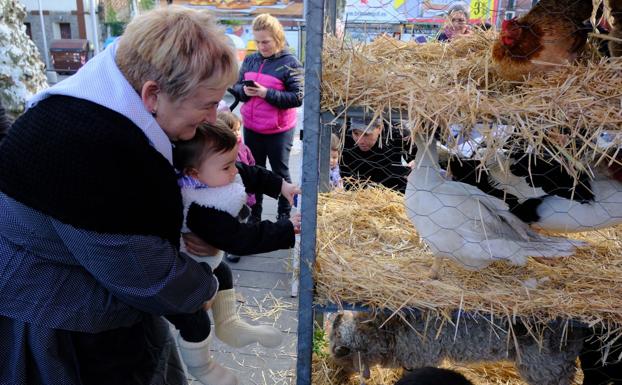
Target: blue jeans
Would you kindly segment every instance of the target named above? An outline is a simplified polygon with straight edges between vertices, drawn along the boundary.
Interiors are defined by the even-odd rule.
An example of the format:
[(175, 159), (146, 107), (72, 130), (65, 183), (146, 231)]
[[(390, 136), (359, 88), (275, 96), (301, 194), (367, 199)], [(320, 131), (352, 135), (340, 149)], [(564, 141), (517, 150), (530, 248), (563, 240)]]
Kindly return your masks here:
[[(266, 160), (269, 160), (272, 171), (287, 181), (291, 183), (291, 179), (289, 169), (289, 161), (295, 129), (293, 128), (287, 131), (275, 134), (270, 134), (266, 135), (257, 133), (244, 127), (244, 141), (251, 151), (258, 166), (266, 167)], [(261, 219), (263, 194), (255, 194), (256, 198), (256, 202), (252, 207), (252, 216), (258, 219)], [(279, 196), (278, 203), (278, 214), (290, 214), (291, 206), (285, 198)]]

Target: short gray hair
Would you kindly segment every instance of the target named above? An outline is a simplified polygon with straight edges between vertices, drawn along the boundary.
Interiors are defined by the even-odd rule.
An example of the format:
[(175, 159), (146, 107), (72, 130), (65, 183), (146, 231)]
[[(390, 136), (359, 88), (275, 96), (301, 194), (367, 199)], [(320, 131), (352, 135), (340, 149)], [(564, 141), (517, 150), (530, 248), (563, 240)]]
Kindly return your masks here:
[(236, 56), (230, 47), (226, 36), (209, 13), (177, 6), (167, 6), (145, 13), (135, 18), (127, 27), (120, 39), (116, 54), (116, 62), (119, 68), (133, 88), (139, 93), (144, 83), (150, 80), (156, 82), (162, 91), (174, 99), (182, 99), (190, 94), (200, 83), (209, 88), (225, 88), (236, 81), (238, 69)]

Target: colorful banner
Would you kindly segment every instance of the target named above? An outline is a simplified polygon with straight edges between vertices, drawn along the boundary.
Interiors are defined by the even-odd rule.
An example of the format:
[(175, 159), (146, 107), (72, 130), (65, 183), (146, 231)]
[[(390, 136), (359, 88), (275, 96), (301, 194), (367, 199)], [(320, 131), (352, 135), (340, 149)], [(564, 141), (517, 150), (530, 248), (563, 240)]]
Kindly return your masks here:
[(442, 23), (449, 9), (460, 7), (469, 11), (471, 22), (478, 21), (484, 21), (493, 22), (495, 15), (496, 0), (378, 0), (346, 0), (345, 18), (348, 23)]

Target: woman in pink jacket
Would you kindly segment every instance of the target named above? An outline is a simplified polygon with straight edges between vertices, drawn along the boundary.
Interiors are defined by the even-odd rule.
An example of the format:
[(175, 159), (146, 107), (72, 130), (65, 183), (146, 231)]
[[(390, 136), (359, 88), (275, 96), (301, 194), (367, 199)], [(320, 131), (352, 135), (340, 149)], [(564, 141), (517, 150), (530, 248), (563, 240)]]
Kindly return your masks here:
[[(256, 17), (253, 22), (253, 34), (259, 51), (246, 57), (240, 69), (240, 77), (233, 89), (244, 104), (241, 109), (244, 128), (244, 142), (251, 150), (257, 165), (266, 167), (266, 160), (269, 159), (272, 170), (290, 183), (289, 160), (296, 123), (296, 108), (302, 105), (302, 71), (300, 62), (285, 48), (286, 42), (283, 27), (277, 19), (268, 14), (263, 14)], [(255, 203), (252, 208), (251, 221), (261, 221), (263, 195), (257, 194)], [(291, 207), (287, 199), (279, 198), (277, 219), (289, 218)]]

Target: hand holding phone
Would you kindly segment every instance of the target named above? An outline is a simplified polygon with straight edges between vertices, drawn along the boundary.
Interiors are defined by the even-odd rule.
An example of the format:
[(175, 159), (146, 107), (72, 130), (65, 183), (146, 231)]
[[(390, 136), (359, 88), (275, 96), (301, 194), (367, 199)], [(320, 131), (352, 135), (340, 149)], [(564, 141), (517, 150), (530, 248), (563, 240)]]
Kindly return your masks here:
[(244, 86), (249, 87), (257, 88), (257, 87), (256, 83), (252, 80), (243, 80), (243, 82)]

